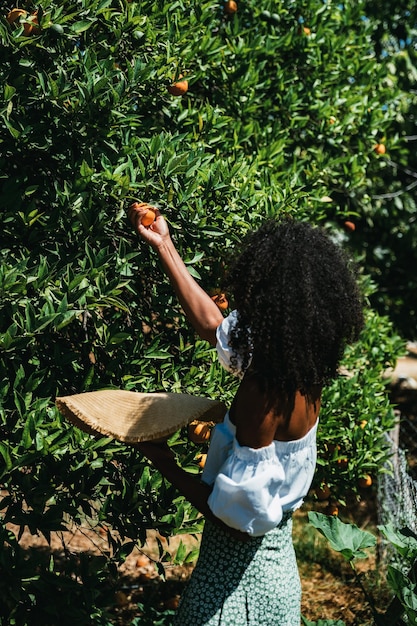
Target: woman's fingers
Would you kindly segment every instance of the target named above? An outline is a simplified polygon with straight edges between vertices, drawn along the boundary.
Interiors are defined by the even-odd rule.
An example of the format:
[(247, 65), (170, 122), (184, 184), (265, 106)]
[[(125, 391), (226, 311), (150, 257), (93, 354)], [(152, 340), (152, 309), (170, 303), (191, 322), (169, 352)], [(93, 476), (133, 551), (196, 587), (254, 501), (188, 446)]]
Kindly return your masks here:
[(159, 210), (146, 202), (134, 202), (128, 208), (128, 218), (141, 238), (151, 245), (155, 246), (159, 245), (162, 237), (168, 237), (169, 233), (167, 225)]
[(133, 202), (128, 208), (128, 216), (133, 225), (136, 227), (140, 224), (143, 218), (148, 212), (148, 211), (152, 211), (156, 216), (159, 215), (159, 210), (145, 202)]

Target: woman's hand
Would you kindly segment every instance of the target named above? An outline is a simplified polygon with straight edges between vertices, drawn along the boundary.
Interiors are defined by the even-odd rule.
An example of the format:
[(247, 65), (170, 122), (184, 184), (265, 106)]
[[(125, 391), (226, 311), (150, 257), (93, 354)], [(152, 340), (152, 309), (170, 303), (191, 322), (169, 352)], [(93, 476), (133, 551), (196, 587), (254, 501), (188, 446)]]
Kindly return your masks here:
[(176, 461), (175, 456), (166, 441), (151, 441), (133, 444), (141, 453), (151, 461), (156, 468), (207, 518), (219, 526), (225, 531), (236, 539), (242, 542), (246, 542), (250, 540), (250, 536), (245, 532), (229, 527), (221, 520), (214, 515), (208, 505), (207, 500), (211, 492), (212, 488), (195, 477), (189, 474), (180, 467)]
[(147, 441), (133, 444), (136, 449), (153, 463), (157, 469), (166, 468), (169, 464), (176, 463), (174, 454), (168, 445), (166, 440), (162, 441)]
[[(166, 241), (170, 241), (170, 236), (168, 226), (165, 220), (158, 209), (144, 202), (139, 203), (135, 202), (128, 207), (128, 217), (139, 236), (146, 242), (154, 248), (157, 249)], [(145, 226), (141, 223), (148, 210), (151, 210), (155, 213), (156, 217), (155, 221), (149, 226)]]

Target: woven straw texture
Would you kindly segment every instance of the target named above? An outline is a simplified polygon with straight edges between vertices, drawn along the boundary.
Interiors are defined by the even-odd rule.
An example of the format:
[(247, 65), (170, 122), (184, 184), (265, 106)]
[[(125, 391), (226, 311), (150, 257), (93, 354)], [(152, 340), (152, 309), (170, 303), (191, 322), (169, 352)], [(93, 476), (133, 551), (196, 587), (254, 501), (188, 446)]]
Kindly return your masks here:
[(185, 394), (166, 393), (144, 393), (113, 389), (89, 392), (56, 398), (56, 405), (61, 413), (76, 426), (82, 430), (91, 434), (107, 436), (126, 443), (137, 443), (143, 441), (149, 441), (168, 436), (193, 421), (220, 422), (226, 413), (226, 406), (221, 402), (207, 398)]

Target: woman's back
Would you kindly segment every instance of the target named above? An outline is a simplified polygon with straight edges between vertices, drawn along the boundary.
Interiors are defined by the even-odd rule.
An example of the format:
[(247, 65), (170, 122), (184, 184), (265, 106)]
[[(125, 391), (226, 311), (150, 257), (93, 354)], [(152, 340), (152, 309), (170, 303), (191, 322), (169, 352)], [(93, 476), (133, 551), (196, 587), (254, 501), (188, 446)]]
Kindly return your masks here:
[(230, 410), (230, 418), (237, 430), (237, 439), (240, 444), (253, 448), (259, 448), (270, 444), (273, 439), (281, 441), (291, 441), (300, 439), (307, 434), (317, 421), (320, 408), (320, 402), (321, 390), (320, 386), (316, 386), (308, 396), (298, 391), (290, 401), (281, 402), (268, 400), (265, 393), (260, 386), (255, 374), (244, 376)]

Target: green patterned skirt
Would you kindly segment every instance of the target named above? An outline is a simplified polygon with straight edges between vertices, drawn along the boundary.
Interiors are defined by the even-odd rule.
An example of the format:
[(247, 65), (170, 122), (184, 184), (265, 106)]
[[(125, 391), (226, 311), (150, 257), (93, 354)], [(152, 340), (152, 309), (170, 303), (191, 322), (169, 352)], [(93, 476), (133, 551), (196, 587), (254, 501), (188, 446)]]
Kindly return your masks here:
[(277, 527), (262, 537), (251, 538), (248, 542), (240, 542), (211, 522), (206, 521), (201, 543), (199, 558), (188, 584), (181, 598), (177, 613), (172, 626), (300, 626), (301, 586), (292, 539), (292, 516), (288, 513)]

